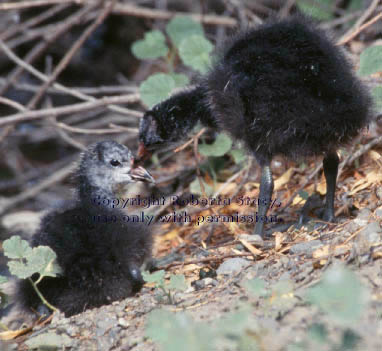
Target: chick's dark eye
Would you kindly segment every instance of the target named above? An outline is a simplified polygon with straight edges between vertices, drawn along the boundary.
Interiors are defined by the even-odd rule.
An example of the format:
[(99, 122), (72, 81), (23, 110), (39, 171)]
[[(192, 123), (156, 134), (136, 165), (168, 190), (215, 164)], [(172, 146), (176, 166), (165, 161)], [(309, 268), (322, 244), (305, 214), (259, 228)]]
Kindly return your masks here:
[(110, 161), (110, 164), (114, 167), (116, 167), (122, 164), (117, 160), (114, 159)]

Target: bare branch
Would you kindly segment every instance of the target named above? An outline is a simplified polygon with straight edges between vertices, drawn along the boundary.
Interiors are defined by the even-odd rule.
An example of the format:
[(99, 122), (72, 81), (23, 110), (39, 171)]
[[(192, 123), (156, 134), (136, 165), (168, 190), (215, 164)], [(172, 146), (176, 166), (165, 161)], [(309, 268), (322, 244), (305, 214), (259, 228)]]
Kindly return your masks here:
[(354, 32), (348, 36), (340, 40), (337, 44), (338, 45), (343, 45), (345, 44), (356, 37), (362, 31), (376, 22), (380, 19), (382, 18), (382, 13), (380, 13), (367, 22)]
[(116, 128), (114, 129), (88, 129), (73, 127), (68, 125), (61, 122), (56, 122), (55, 125), (60, 128), (68, 131), (73, 133), (84, 134), (91, 134), (102, 135), (107, 134), (122, 133), (127, 132), (123, 129)]
[(343, 35), (339, 41), (339, 45), (342, 45), (352, 39), (346, 39), (352, 37), (353, 33), (357, 32), (358, 31), (360, 27), (365, 21), (374, 11), (377, 7), (380, 1), (381, 0), (373, 0), (373, 1), (368, 8), (363, 14), (349, 30)]
[(11, 124), (39, 119), (48, 117), (52, 115), (57, 115), (55, 116), (70, 114), (77, 112), (85, 111), (102, 107), (112, 104), (119, 104), (130, 103), (135, 101), (139, 98), (139, 94), (128, 94), (130, 95), (125, 95), (110, 97), (104, 97), (98, 100), (70, 105), (68, 106), (52, 108), (43, 109), (36, 111), (28, 111), (4, 117), (0, 119), (0, 126), (3, 126)]
[(55, 69), (51, 75), (38, 92), (34, 96), (28, 104), (27, 107), (33, 109), (44, 94), (48, 87), (56, 80), (59, 75), (66, 67), (70, 61), (83, 44), (100, 24), (103, 22), (110, 12), (115, 4), (116, 0), (110, 0), (106, 5), (97, 17), (95, 21), (84, 31), (78, 40), (74, 43), (70, 49), (60, 61)]
[[(82, 20), (86, 14), (93, 10), (93, 6), (89, 6), (81, 9), (66, 19), (63, 24), (58, 26), (56, 31), (52, 33), (48, 32), (43, 41), (39, 43), (32, 49), (28, 53), (25, 57), (24, 62), (31, 64), (35, 60), (47, 49), (50, 44), (58, 38), (65, 33), (74, 25)], [(0, 95), (4, 95), (4, 94), (17, 80), (26, 67), (21, 66), (16, 68), (9, 74), (7, 78), (8, 82), (0, 91)]]
[(31, 0), (29, 1), (11, 2), (0, 4), (0, 11), (22, 9), (51, 5), (58, 4), (69, 3), (67, 4), (74, 3), (78, 3), (78, 4), (86, 2), (87, 1), (79, 0)]
[(12, 26), (0, 35), (0, 39), (2, 40), (6, 40), (11, 37), (20, 32), (22, 32), (26, 30), (31, 27), (35, 26), (53, 16), (59, 12), (67, 8), (69, 6), (66, 4), (62, 4), (50, 8), (46, 11), (38, 15), (23, 23)]
[(4, 97), (1, 97), (0, 95), (0, 104), (3, 104), (8, 105), (19, 111), (25, 111), (26, 109), (25, 107), (17, 102)]
[[(139, 91), (137, 86), (116, 85), (114, 86), (109, 86), (87, 87), (67, 87), (67, 89), (75, 91), (82, 93), (86, 95), (97, 95), (116, 94), (120, 94), (135, 93)], [(14, 85), (14, 89), (23, 91), (36, 92), (40, 88), (38, 85), (25, 83), (19, 83)], [(52, 87), (48, 88), (47, 92), (50, 94), (67, 94), (67, 92), (59, 89), (55, 89), (54, 83)], [(6, 79), (0, 77), (0, 86), (5, 85)]]
[[(233, 27), (237, 26), (237, 21), (233, 18), (224, 16), (192, 14), (185, 12), (166, 11), (164, 10), (152, 9), (133, 5), (126, 3), (117, 3), (113, 10), (114, 14), (126, 15), (154, 19), (168, 20), (177, 15), (184, 16), (191, 16), (194, 20), (199, 21), (205, 24), (214, 25), (219, 25)], [(22, 9), (25, 8), (49, 5), (60, 3), (70, 3), (82, 5), (92, 3), (92, 0), (34, 0), (30, 1), (24, 1), (17, 3), (5, 3), (0, 5), (0, 10)]]
[[(0, 47), (8, 57), (29, 72), (41, 80), (45, 82), (49, 79), (46, 75), (42, 73), (21, 59), (17, 56), (0, 40)], [(73, 89), (68, 88), (58, 83), (54, 83), (53, 87), (66, 93), (85, 101), (97, 101), (94, 97), (84, 94)], [(108, 106), (108, 109), (122, 114), (131, 115), (137, 117), (142, 117), (143, 113), (138, 111), (133, 110), (120, 107), (121, 106)], [(131, 99), (130, 103), (137, 102), (140, 100), (139, 94), (131, 94), (132, 98), (134, 95), (136, 98), (135, 100)]]

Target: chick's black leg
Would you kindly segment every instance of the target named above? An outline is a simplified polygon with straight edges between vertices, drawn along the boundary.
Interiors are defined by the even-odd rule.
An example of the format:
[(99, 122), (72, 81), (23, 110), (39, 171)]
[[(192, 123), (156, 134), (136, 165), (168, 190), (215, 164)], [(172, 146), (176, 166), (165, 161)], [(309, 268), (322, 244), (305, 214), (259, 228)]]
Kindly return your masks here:
[(337, 174), (338, 172), (339, 158), (336, 152), (331, 152), (326, 155), (323, 160), (324, 175), (325, 175), (327, 187), (325, 209), (324, 208), (323, 220), (330, 222), (334, 221), (334, 202), (336, 182)]
[(272, 176), (272, 172), (270, 166), (270, 160), (268, 160), (262, 164), (261, 163), (262, 169), (262, 173), (260, 185), (260, 192), (258, 204), (257, 220), (255, 225), (254, 234), (257, 234), (263, 237), (264, 235), (264, 223), (266, 220), (266, 215), (268, 210), (270, 206), (274, 185)]

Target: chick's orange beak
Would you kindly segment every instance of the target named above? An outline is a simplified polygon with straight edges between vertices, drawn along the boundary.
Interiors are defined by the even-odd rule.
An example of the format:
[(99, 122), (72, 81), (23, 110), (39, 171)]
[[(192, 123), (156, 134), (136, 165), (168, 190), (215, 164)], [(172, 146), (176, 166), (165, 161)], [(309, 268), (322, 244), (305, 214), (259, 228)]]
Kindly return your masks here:
[(137, 157), (139, 158), (135, 161), (137, 162), (141, 162), (148, 158), (151, 154), (150, 152), (145, 146), (143, 142), (140, 142), (138, 148)]

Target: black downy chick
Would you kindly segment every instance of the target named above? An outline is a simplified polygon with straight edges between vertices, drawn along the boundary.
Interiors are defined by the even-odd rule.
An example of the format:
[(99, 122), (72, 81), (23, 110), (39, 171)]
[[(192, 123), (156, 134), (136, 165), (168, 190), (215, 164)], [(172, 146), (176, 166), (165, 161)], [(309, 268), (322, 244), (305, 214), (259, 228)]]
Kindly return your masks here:
[[(32, 238), (32, 246), (46, 245), (53, 249), (57, 255), (57, 260), (63, 271), (62, 275), (56, 278), (45, 277), (38, 286), (46, 300), (66, 314), (66, 318), (90, 308), (98, 307), (132, 295), (140, 290), (144, 282), (140, 272), (140, 265), (151, 256), (152, 237), (147, 224), (123, 221), (125, 213), (110, 205), (116, 191), (132, 182), (141, 181), (154, 182), (151, 176), (143, 167), (132, 168), (134, 159), (128, 148), (113, 141), (104, 141), (92, 145), (83, 153), (76, 176), (78, 181), (77, 198), (65, 206), (46, 215), (39, 230)], [(20, 280), (17, 289), (18, 299), (24, 307), (39, 310), (41, 302), (28, 280)]]
[[(273, 183), (270, 165), (273, 155), (283, 155), (290, 158), (313, 155), (324, 155), (323, 164), (327, 185), (326, 202), (323, 215), (324, 221), (334, 221), (334, 199), (337, 173), (339, 160), (336, 151), (338, 147), (351, 141), (368, 122), (370, 113), (371, 100), (367, 91), (352, 73), (351, 66), (339, 48), (335, 46), (325, 33), (306, 18), (293, 17), (288, 19), (266, 24), (237, 35), (225, 45), (216, 63), (195, 88), (178, 93), (146, 112), (140, 126), (140, 142), (139, 157), (143, 156), (147, 151), (169, 141), (178, 140), (192, 129), (199, 120), (204, 124), (229, 133), (235, 138), (244, 141), (247, 148), (255, 157), (262, 168), (260, 189), (258, 217), (265, 216), (269, 207), (273, 190)], [(254, 233), (263, 235), (264, 221), (256, 222)]]

